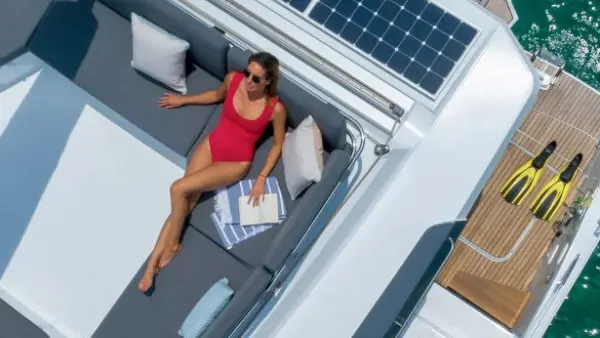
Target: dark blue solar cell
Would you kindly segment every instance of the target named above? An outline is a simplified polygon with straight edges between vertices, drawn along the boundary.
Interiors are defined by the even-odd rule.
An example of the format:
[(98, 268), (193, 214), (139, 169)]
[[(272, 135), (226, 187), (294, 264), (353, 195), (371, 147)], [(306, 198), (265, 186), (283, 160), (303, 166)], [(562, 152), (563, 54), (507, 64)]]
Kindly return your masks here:
[(430, 67), (438, 56), (438, 52), (432, 49), (426, 45), (425, 45), (420, 48), (415, 57), (415, 60), (421, 64), (426, 67)]
[(376, 45), (379, 41), (375, 36), (368, 32), (364, 32), (358, 40), (357, 39), (356, 46), (359, 48), (363, 51), (370, 54), (373, 50)]
[(421, 18), (425, 21), (433, 25), (436, 25), (444, 13), (442, 9), (435, 5), (431, 3), (429, 3), (425, 9), (421, 14)]
[(348, 22), (340, 34), (341, 37), (347, 41), (353, 44), (355, 43), (363, 32), (363, 29), (351, 22)]
[(454, 32), (453, 37), (460, 42), (465, 45), (469, 45), (471, 43), (477, 32), (475, 29), (468, 25), (464, 23), (461, 23), (457, 30)]
[(381, 7), (378, 12), (378, 16), (379, 15), (386, 20), (391, 21), (393, 20), (400, 11), (400, 6), (395, 3), (391, 1), (388, 0), (384, 2), (384, 3)]
[(435, 73), (444, 78), (448, 75), (454, 66), (454, 62), (453, 62), (444, 56), (443, 55), (439, 55), (437, 59), (436, 59), (431, 67), (431, 68)]
[(407, 35), (398, 48), (401, 51), (406, 55), (410, 57), (414, 57), (422, 45), (420, 41), (409, 35)]
[(329, 17), (325, 23), (325, 27), (335, 33), (339, 33), (344, 27), (347, 22), (346, 18), (345, 18), (336, 12), (333, 12)]
[[(310, 11), (309, 17), (346, 41), (399, 74), (425, 92), (436, 94), (455, 66), (477, 35), (477, 29), (463, 22), (429, 0), (315, 0), (315, 7)], [(307, 0), (284, 0), (301, 8)]]
[(421, 41), (425, 41), (426, 39), (432, 31), (433, 27), (429, 24), (421, 20), (418, 20), (413, 26), (409, 32), (411, 36), (412, 36)]
[(427, 71), (428, 70), (416, 62), (412, 62), (406, 69), (403, 74), (403, 75), (411, 81), (418, 84), (421, 80)]
[(394, 20), (394, 24), (404, 31), (409, 31), (417, 20), (416, 16), (404, 10), (401, 10), (398, 14)]
[(407, 67), (411, 62), (411, 59), (407, 56), (401, 53), (396, 52), (388, 62), (388, 66), (395, 71), (401, 74), (402, 74)]
[(374, 15), (374, 13), (366, 8), (360, 5), (354, 13), (351, 18), (351, 20), (359, 26), (364, 27), (365, 27), (369, 24), (372, 19)]
[[(336, 6), (340, 1), (340, 0), (324, 0), (320, 0), (320, 2), (330, 7), (331, 8), (335, 8)], [(341, 1), (345, 1), (343, 0), (341, 0)]]
[(340, 1), (335, 8), (335, 11), (344, 16), (347, 18), (351, 16), (358, 7), (358, 3), (354, 1)]
[(395, 26), (391, 25), (388, 29), (383, 36), (383, 40), (389, 44), (394, 47), (396, 47), (399, 45), (406, 35), (406, 33)]
[(409, 0), (404, 6), (407, 10), (416, 15), (420, 15), (428, 4), (428, 0)]
[(370, 10), (374, 12), (379, 10), (384, 1), (385, 0), (362, 0), (362, 6), (364, 6)]
[(437, 29), (434, 29), (429, 36), (426, 41), (427, 45), (428, 45), (437, 51), (442, 51), (449, 39), (449, 36)]
[(372, 53), (373, 57), (379, 61), (385, 64), (390, 58), (395, 51), (393, 47), (384, 42), (379, 42), (375, 48)]
[(399, 6), (404, 6), (408, 0), (390, 0), (395, 3)]
[(291, 7), (292, 7), (302, 12), (304, 12), (307, 8), (311, 2), (311, 0), (290, 0), (289, 2)]
[(310, 12), (309, 17), (319, 23), (322, 24), (324, 23), (332, 12), (330, 8), (326, 6), (319, 2), (314, 7), (312, 11)]
[(374, 36), (381, 37), (386, 31), (390, 26), (388, 21), (386, 21), (379, 16), (375, 16), (368, 26), (367, 27), (367, 31), (371, 32)]
[(448, 13), (445, 13), (437, 24), (437, 28), (449, 35), (451, 35), (455, 32), (458, 27), (460, 23), (460, 21), (455, 17)]
[(451, 39), (446, 45), (443, 50), (442, 53), (450, 59), (455, 62), (459, 60), (463, 53), (465, 49), (465, 46), (457, 41), (453, 39)]
[(432, 72), (427, 72), (423, 78), (421, 79), (420, 86), (428, 92), (432, 94), (436, 93), (443, 83), (443, 78), (439, 77), (439, 76)]

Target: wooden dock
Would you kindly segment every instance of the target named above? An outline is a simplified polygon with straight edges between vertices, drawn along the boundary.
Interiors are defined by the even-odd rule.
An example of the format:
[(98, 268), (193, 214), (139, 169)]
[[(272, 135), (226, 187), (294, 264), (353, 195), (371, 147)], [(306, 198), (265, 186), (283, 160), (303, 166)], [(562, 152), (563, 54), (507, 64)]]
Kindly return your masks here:
[[(529, 205), (542, 186), (555, 174), (552, 169), (562, 170), (576, 153), (583, 152), (584, 160), (565, 204), (570, 203), (575, 194), (575, 188), (582, 178), (582, 171), (590, 159), (600, 138), (600, 95), (565, 72), (549, 90), (540, 92), (536, 104), (512, 139), (518, 146), (510, 145), (483, 190), (480, 200), (461, 235), (495, 256), (503, 256), (507, 254), (532, 218)], [(512, 257), (501, 263), (494, 263), (461, 242), (457, 242), (456, 249), (436, 281), (446, 288), (457, 271), (461, 271), (518, 290), (527, 291), (539, 264), (547, 250), (554, 233), (553, 225), (547, 222), (537, 221), (521, 247)], [(537, 187), (520, 207), (506, 203), (499, 192), (500, 187), (514, 170), (530, 158), (528, 154), (517, 146), (522, 147), (532, 153), (538, 153), (550, 140), (556, 140), (559, 145), (547, 164), (552, 167), (546, 169)], [(566, 209), (564, 205), (553, 221), (559, 220)]]

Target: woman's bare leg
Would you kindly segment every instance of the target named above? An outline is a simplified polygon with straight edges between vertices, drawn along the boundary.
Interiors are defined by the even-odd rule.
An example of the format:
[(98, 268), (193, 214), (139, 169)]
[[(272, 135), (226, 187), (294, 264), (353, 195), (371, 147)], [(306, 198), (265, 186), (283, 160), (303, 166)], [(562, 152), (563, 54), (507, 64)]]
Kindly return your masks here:
[[(148, 280), (152, 281), (158, 270), (167, 264), (161, 264), (161, 257), (164, 255), (166, 247), (165, 234), (170, 227), (171, 221), (170, 214), (165, 221), (153, 250), (148, 260), (147, 267), (143, 277), (138, 286), (139, 289), (144, 292), (152, 285), (147, 283)], [(212, 157), (207, 137), (196, 147), (196, 148), (187, 165), (184, 177), (207, 167), (212, 163)], [(190, 212), (194, 208), (200, 196), (200, 194), (190, 196), (189, 207)], [(180, 249), (178, 242), (176, 246), (168, 249), (170, 257), (178, 253)]]
[[(212, 155), (208, 138), (206, 138), (196, 147), (188, 165), (184, 177), (188, 176), (206, 168), (212, 163)], [(181, 246), (178, 241), (169, 246), (164, 239), (164, 233), (171, 227), (170, 216), (169, 216), (163, 227), (159, 240), (162, 240), (159, 248), (160, 252), (158, 267), (160, 269), (166, 266), (175, 255), (181, 250)], [(189, 195), (188, 200), (188, 207), (186, 216), (191, 212), (197, 203), (201, 195), (201, 192), (197, 192)]]
[[(250, 163), (226, 162), (218, 162), (210, 165), (206, 168), (198, 171), (175, 181), (171, 187), (171, 212), (168, 222), (168, 226), (165, 226), (163, 235), (164, 247), (164, 252), (158, 257), (158, 261), (154, 261), (152, 266), (149, 261), (146, 272), (139, 285), (140, 290), (144, 291), (151, 287), (153, 279), (161, 260), (163, 267), (167, 265), (175, 252), (176, 253), (184, 221), (189, 211), (190, 197), (194, 197), (205, 191), (213, 190), (219, 187), (229, 185), (238, 181), (245, 175), (250, 167)], [(175, 248), (175, 251), (166, 252), (170, 248)]]

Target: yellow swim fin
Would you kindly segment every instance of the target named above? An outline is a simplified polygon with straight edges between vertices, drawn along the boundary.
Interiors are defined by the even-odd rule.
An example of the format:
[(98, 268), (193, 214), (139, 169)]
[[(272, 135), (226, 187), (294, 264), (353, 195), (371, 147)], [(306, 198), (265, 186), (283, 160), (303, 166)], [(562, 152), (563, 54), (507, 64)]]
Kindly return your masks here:
[(564, 202), (567, 196), (574, 177), (579, 166), (583, 159), (583, 155), (580, 153), (575, 156), (564, 170), (553, 177), (543, 188), (538, 194), (531, 204), (530, 209), (539, 220), (549, 221), (554, 217), (560, 207)]
[(550, 156), (555, 150), (557, 145), (556, 141), (552, 141), (536, 156), (532, 158), (516, 170), (509, 178), (501, 188), (501, 193), (506, 201), (512, 204), (521, 205), (524, 200), (533, 189), (538, 181), (545, 164)]

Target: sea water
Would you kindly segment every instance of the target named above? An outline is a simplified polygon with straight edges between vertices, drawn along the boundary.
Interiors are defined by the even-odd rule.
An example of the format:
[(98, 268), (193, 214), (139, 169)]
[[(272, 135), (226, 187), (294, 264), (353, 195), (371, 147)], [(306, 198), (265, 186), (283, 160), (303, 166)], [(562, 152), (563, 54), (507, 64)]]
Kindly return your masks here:
[[(512, 0), (519, 19), (512, 28), (524, 48), (532, 53), (543, 47), (566, 61), (565, 70), (579, 78), (594, 88), (600, 91), (600, 0)], [(547, 331), (544, 337), (553, 338), (600, 337), (600, 246), (591, 257)]]
[(544, 48), (561, 57), (566, 61), (566, 70), (596, 89), (600, 91), (600, 0), (512, 0), (513, 4), (518, 15), (518, 21), (511, 27), (524, 48), (531, 52)]

